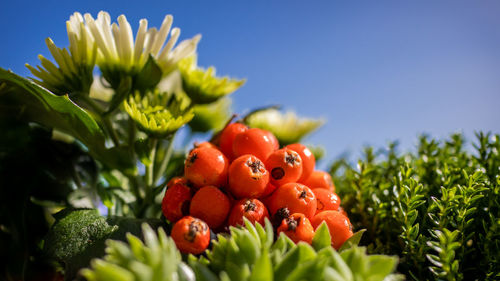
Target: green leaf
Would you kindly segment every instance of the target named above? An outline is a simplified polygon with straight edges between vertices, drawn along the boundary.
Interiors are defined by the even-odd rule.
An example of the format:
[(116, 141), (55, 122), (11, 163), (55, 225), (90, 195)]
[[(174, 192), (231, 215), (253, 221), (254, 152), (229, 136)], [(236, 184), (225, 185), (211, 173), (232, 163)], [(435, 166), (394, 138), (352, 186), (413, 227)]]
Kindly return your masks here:
[(267, 249), (262, 252), (262, 253), (259, 258), (256, 262), (252, 270), (251, 277), (250, 275), (249, 281), (272, 281), (273, 279), (273, 272), (272, 265)]
[(136, 75), (133, 87), (135, 90), (144, 91), (153, 89), (160, 81), (162, 77), (162, 71), (156, 62), (156, 60), (150, 55), (146, 63), (140, 72)]
[(322, 248), (329, 247), (331, 244), (331, 237), (326, 222), (322, 222), (320, 226), (316, 230), (315, 234), (313, 238), (312, 243), (313, 248), (317, 251), (321, 250)]
[(116, 149), (106, 149), (105, 144), (106, 136), (92, 116), (83, 109), (74, 103), (67, 96), (57, 96), (34, 83), (11, 72), (0, 68), (0, 115), (15, 116), (27, 122), (34, 122), (60, 131), (75, 137), (89, 149), (89, 153), (98, 160), (115, 168), (126, 169), (133, 167), (134, 163), (125, 157), (121, 157)]
[(354, 246), (358, 246), (363, 234), (366, 230), (367, 229), (361, 229), (352, 235), (349, 239), (345, 241), (343, 245), (340, 247), (339, 252), (341, 252)]
[(116, 88), (115, 93), (112, 98), (109, 104), (109, 106), (105, 114), (108, 114), (112, 112), (122, 104), (123, 100), (130, 94), (132, 87), (132, 81), (131, 77), (127, 76), (121, 79), (117, 89)]
[(303, 243), (299, 243), (296, 247), (286, 254), (282, 261), (276, 266), (274, 274), (274, 280), (285, 280), (286, 276), (290, 273), (290, 269), (297, 267), (300, 263), (315, 258), (316, 254), (313, 248), (307, 244)]

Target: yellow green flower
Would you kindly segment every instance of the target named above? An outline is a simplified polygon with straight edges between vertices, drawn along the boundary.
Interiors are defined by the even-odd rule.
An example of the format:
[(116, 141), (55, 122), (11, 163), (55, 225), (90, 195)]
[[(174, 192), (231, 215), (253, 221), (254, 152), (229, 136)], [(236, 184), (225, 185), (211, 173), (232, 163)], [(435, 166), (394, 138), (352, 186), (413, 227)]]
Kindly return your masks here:
[(70, 44), (68, 48), (58, 48), (50, 38), (46, 38), (46, 43), (56, 63), (56, 65), (41, 55), (38, 56), (41, 62), (41, 66), (33, 67), (26, 63), (26, 65), (33, 75), (39, 78), (39, 80), (33, 79), (39, 84), (54, 93), (59, 95), (73, 93), (88, 93), (91, 84), (93, 80), (93, 71), (97, 55), (97, 47), (92, 36), (89, 32), (88, 28), (83, 24), (81, 15), (75, 13), (66, 24), (69, 41)]
[(164, 92), (155, 91), (149, 92), (142, 96), (138, 91), (123, 102), (124, 108), (131, 118), (137, 123), (139, 127), (149, 135), (159, 138), (163, 138), (176, 131), (185, 124), (189, 122), (194, 116), (192, 108), (189, 107), (189, 101), (174, 94), (169, 94)]
[(320, 119), (300, 118), (293, 112), (290, 111), (282, 114), (278, 109), (268, 109), (266, 110), (259, 111), (248, 116), (244, 121), (251, 127), (259, 128), (267, 130), (273, 133), (279, 141), (281, 145), (286, 145), (298, 142), (303, 138), (324, 124), (324, 121)]
[(182, 77), (182, 81), (183, 89), (192, 101), (196, 104), (206, 104), (211, 103), (219, 99), (232, 93), (242, 86), (245, 82), (245, 79), (240, 80), (227, 77), (216, 77), (216, 71), (214, 67), (209, 67), (207, 70), (197, 67), (196, 56), (191, 56), (184, 59), (179, 62), (178, 67)]
[(200, 105), (194, 106), (194, 117), (189, 124), (192, 130), (196, 132), (206, 132), (211, 131), (215, 132), (221, 130), (231, 116), (230, 110), (231, 104), (231, 100), (228, 98), (223, 98), (211, 104), (204, 105)]

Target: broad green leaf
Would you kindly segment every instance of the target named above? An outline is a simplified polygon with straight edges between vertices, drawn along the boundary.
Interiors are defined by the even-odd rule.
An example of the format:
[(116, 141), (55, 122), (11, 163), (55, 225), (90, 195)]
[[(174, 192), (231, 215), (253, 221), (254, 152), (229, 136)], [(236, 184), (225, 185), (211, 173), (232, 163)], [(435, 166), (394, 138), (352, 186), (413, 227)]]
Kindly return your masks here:
[(326, 222), (322, 222), (319, 228), (317, 228), (315, 234), (313, 238), (312, 243), (313, 248), (317, 251), (321, 250), (322, 248), (329, 247), (331, 244), (331, 238), (328, 227), (327, 228)]
[(91, 155), (102, 162), (116, 168), (126, 169), (133, 167), (134, 163), (130, 162), (127, 158), (120, 155), (116, 149), (106, 149), (105, 144), (106, 136), (92, 116), (83, 109), (74, 103), (67, 96), (57, 96), (34, 83), (11, 72), (0, 68), (0, 115), (7, 114), (11, 117), (13, 113), (19, 118), (29, 122), (34, 122), (60, 131), (70, 135), (76, 138), (88, 148)]
[(366, 230), (367, 229), (361, 229), (355, 233), (347, 240), (344, 243), (340, 248), (338, 251), (341, 252), (354, 246), (358, 246), (363, 234)]

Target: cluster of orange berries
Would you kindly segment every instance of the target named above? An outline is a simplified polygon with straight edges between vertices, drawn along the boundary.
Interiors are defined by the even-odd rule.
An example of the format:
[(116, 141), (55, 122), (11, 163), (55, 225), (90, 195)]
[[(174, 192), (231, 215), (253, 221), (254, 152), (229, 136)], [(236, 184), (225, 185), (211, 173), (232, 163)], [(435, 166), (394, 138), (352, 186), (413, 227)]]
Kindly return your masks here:
[(240, 123), (232, 123), (224, 128), (217, 139), (218, 146), (209, 142), (198, 144), (189, 154), (184, 165), (184, 176), (174, 178), (168, 183), (162, 206), (164, 216), (171, 222), (175, 223), (171, 235), (181, 252), (197, 254), (202, 253), (210, 244), (210, 228), (216, 232), (227, 231), (227, 227), (243, 225), (245, 217), (252, 223), (258, 222), (263, 225), (266, 217), (272, 222), (278, 235), (282, 232), (297, 244), (300, 240), (311, 244), (316, 229), (324, 221), (328, 226), (331, 236), (332, 246), (338, 249), (353, 233), (349, 219), (340, 206), (340, 198), (336, 195), (334, 186), (329, 174), (315, 169), (315, 157), (307, 147), (301, 144), (294, 144), (279, 148), (279, 142), (272, 133), (256, 128), (250, 128)]

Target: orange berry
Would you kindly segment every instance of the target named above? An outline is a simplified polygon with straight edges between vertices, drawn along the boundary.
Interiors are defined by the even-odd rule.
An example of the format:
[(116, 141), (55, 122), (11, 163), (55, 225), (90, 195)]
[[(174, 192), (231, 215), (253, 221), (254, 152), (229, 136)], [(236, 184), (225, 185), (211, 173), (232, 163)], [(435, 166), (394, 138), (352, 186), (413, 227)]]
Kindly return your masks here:
[(239, 198), (256, 198), (261, 196), (264, 192), (269, 182), (269, 174), (264, 165), (258, 158), (252, 155), (242, 155), (232, 162), (229, 168), (229, 190), (234, 197)]
[(178, 249), (183, 253), (199, 254), (206, 250), (210, 242), (210, 231), (208, 225), (200, 219), (194, 218), (190, 216), (186, 216), (176, 222), (172, 229), (171, 236), (175, 243)]
[(227, 125), (222, 131), (219, 140), (219, 145), (220, 149), (230, 161), (234, 160), (236, 158), (234, 154), (233, 153), (233, 143), (235, 138), (238, 134), (248, 130), (248, 127), (241, 123), (234, 123)]
[(307, 179), (311, 174), (314, 170), (315, 166), (315, 158), (312, 152), (304, 145), (297, 143), (293, 144), (292, 144), (285, 147), (297, 152), (300, 156), (302, 160), (302, 168), (303, 166), (302, 174), (299, 180), (297, 181), (303, 181)]
[(194, 144), (194, 148), (208, 147), (216, 149), (218, 149), (213, 143), (205, 141), (206, 142), (200, 142), (202, 143), (195, 142)]
[(276, 189), (277, 187), (270, 182), (269, 182), (266, 187), (263, 194), (259, 197), (262, 198), (266, 197), (273, 193)]
[(189, 154), (185, 162), (185, 178), (192, 182), (197, 187), (201, 187), (207, 185), (222, 186), (227, 183), (228, 159), (217, 149), (209, 147), (200, 147), (192, 150)]
[(267, 136), (270, 140), (273, 145), (273, 149), (276, 150), (280, 149), (279, 148), (279, 142), (275, 136), (271, 132), (266, 130), (262, 130)]
[(322, 188), (315, 188), (311, 190), (315, 194), (317, 201), (317, 213), (327, 210), (338, 210), (340, 206), (341, 201), (337, 194), (326, 189)]
[(252, 128), (238, 134), (235, 138), (232, 146), (233, 150), (234, 156), (237, 157), (247, 154), (255, 155), (259, 159), (266, 160), (269, 155), (275, 150), (275, 144), (266, 131), (256, 128)]
[(286, 148), (277, 150), (270, 154), (268, 158), (265, 163), (266, 168), (270, 171), (270, 182), (276, 186), (280, 186), (287, 183), (296, 182), (300, 177), (302, 173), (302, 160), (297, 152)]
[(191, 197), (191, 190), (187, 183), (186, 179), (178, 177), (174, 177), (167, 185), (167, 188), (164, 197), (162, 201), (162, 211), (167, 220), (171, 222), (175, 222), (185, 216), (189, 214), (189, 208)]
[(191, 216), (201, 219), (207, 223), (211, 229), (215, 229), (222, 225), (226, 219), (230, 210), (230, 200), (221, 190), (214, 186), (205, 186), (195, 193), (191, 201), (190, 208), (189, 212)]
[(282, 208), (286, 208), (292, 213), (303, 213), (306, 217), (311, 218), (313, 217), (316, 211), (317, 206), (317, 202), (316, 198), (314, 194), (307, 186), (297, 183), (287, 183), (277, 188), (275, 192), (271, 196), (269, 203), (269, 211), (274, 215), (278, 210)]
[(349, 221), (347, 217), (337, 211), (332, 210), (328, 210), (319, 213), (314, 216), (311, 221), (312, 224), (315, 230), (320, 226), (323, 221), (325, 221), (328, 227), (331, 237), (331, 242), (333, 247), (338, 250), (346, 240), (350, 238), (353, 234), (352, 230), (352, 226)]
[(283, 231), (293, 242), (297, 243), (301, 241), (311, 244), (315, 233), (314, 229), (311, 224), (309, 220), (305, 216), (304, 214), (298, 213), (293, 213), (290, 217), (283, 219), (280, 225), (277, 230), (278, 235)]
[(228, 225), (237, 226), (243, 226), (244, 222), (243, 218), (246, 218), (253, 223), (257, 222), (264, 226), (265, 218), (269, 218), (268, 212), (266, 208), (262, 202), (256, 199), (242, 199), (237, 202), (233, 207), (229, 216)]
[(335, 187), (331, 178), (330, 174), (327, 173), (323, 171), (316, 170), (311, 173), (311, 174), (308, 179), (304, 181), (299, 181), (302, 183), (312, 189), (317, 188), (324, 188), (330, 190), (330, 191), (335, 192)]

